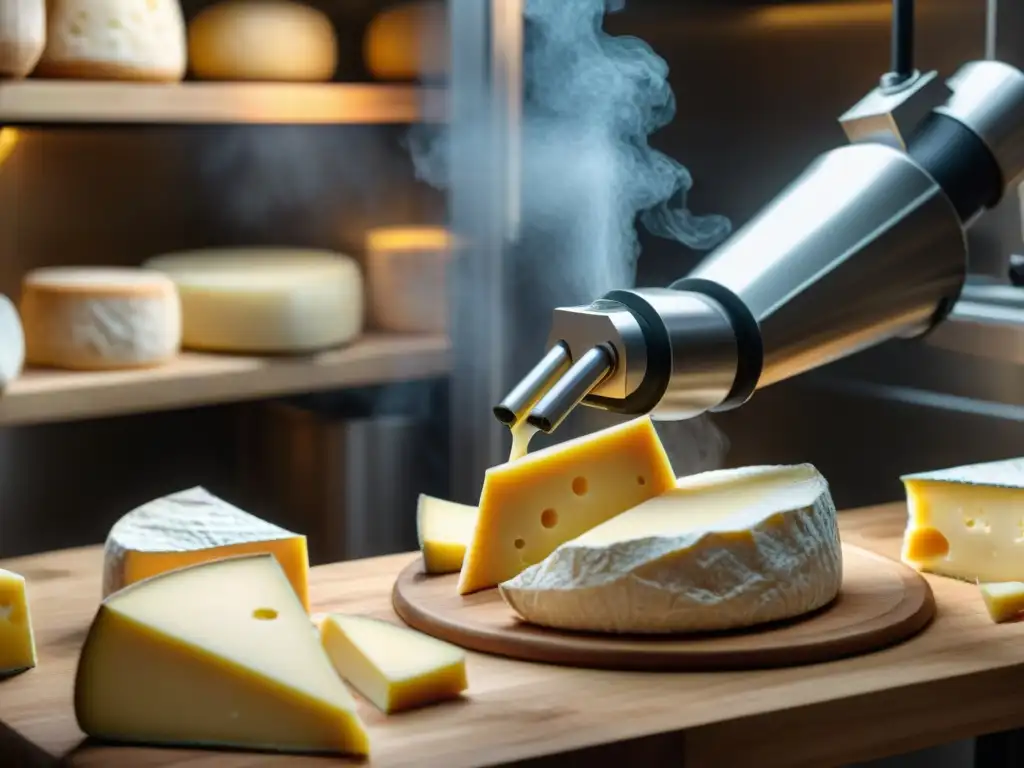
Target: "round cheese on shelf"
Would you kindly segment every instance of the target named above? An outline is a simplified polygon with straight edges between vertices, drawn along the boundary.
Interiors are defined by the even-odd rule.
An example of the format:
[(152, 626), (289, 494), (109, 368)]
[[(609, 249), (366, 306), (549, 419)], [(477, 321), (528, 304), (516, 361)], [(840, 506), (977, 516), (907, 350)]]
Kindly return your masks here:
[(0, 294), (0, 388), (5, 387), (20, 376), (24, 365), (25, 355), (25, 344), (23, 328), (16, 308), (8, 297)]
[(45, 47), (46, 33), (46, 0), (0, 0), (0, 78), (23, 78), (30, 74), (36, 65)]
[(201, 79), (268, 81), (324, 81), (332, 79), (337, 65), (337, 42), (333, 27), (328, 17), (315, 8), (286, 0), (229, 0), (204, 8), (189, 24), (189, 65), (194, 76)]
[(363, 289), (361, 272), (355, 260), (347, 256), (324, 251), (274, 248), (200, 250), (160, 256), (150, 260), (145, 266), (165, 272), (177, 284), (183, 311), (183, 347), (199, 350), (255, 354), (310, 352), (343, 344), (356, 338), (363, 329)]
[(447, 268), (450, 258), (450, 235), (443, 227), (384, 227), (371, 230), (367, 234), (366, 261), (370, 314), (375, 327), (386, 331), (416, 333), (444, 333), (447, 328)]
[(773, 621), (794, 618), (825, 606), (838, 595), (842, 579), (842, 554), (835, 509), (826, 481), (812, 465), (762, 466), (708, 472), (681, 479), (676, 488), (619, 515), (560, 546), (546, 558), (499, 586), (504, 600), (526, 621), (551, 628), (611, 633), (679, 633), (746, 628)]
[(34, 270), (24, 277), (19, 305), (25, 336), (27, 362), (34, 365), (86, 370), (99, 370), (156, 366), (172, 360), (178, 352), (181, 338), (181, 311), (177, 293), (173, 282), (160, 272), (135, 268), (98, 267), (57, 267)]
[(371, 21), (364, 38), (364, 60), (366, 68), (373, 77), (383, 80), (411, 80), (419, 78), (438, 78), (447, 74), (449, 53), (446, 3), (422, 1), (401, 4), (384, 10)]
[(182, 80), (186, 66), (186, 45), (184, 20), (178, 0), (50, 0), (48, 6), (47, 43), (36, 72), (40, 77), (171, 82)]

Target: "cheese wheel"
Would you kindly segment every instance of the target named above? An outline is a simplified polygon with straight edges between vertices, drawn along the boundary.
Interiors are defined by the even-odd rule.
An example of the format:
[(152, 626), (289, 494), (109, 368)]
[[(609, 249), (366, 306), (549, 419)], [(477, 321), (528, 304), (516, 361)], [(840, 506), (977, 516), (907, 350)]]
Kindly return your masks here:
[(185, 26), (178, 0), (49, 0), (47, 44), (35, 74), (43, 77), (171, 82), (181, 80), (186, 68)]
[(153, 258), (146, 265), (164, 272), (177, 284), (183, 307), (183, 347), (199, 350), (244, 353), (292, 353), (313, 351), (345, 343), (360, 335), (363, 325), (363, 286), (359, 267), (351, 257), (323, 251), (269, 248), (186, 251)]
[(382, 12), (371, 21), (364, 38), (364, 60), (366, 68), (373, 77), (384, 80), (405, 80), (442, 77), (447, 74), (449, 57), (448, 29), (446, 3), (432, 2), (406, 3), (389, 8)]
[(23, 279), (20, 309), (26, 342), (26, 359), (30, 364), (72, 369), (95, 370), (147, 367), (166, 363), (177, 355), (181, 336), (181, 318), (179, 301), (173, 282), (158, 272), (134, 268), (96, 267), (58, 267), (34, 270)]
[(8, 297), (0, 294), (0, 388), (4, 388), (14, 380), (20, 376), (24, 365), (25, 355), (25, 342), (23, 328), (17, 311), (14, 305)]
[(45, 47), (46, 33), (46, 25), (45, 0), (0, 0), (0, 78), (24, 78), (34, 69)]
[(367, 234), (366, 260), (371, 316), (376, 327), (382, 330), (405, 333), (444, 333), (447, 328), (447, 268), (450, 252), (450, 237), (445, 229), (438, 227), (385, 227), (372, 230)]
[(332, 23), (323, 13), (309, 6), (284, 0), (228, 0), (204, 9), (190, 23), (188, 37), (190, 69), (194, 76), (201, 79), (273, 81), (324, 81), (332, 79), (337, 65), (337, 42)]

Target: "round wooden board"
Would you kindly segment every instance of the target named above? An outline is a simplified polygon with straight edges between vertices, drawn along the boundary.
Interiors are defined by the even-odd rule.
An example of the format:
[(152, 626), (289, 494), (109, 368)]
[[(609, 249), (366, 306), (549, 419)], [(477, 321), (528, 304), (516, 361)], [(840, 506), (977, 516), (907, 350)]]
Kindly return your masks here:
[(678, 636), (615, 636), (557, 631), (523, 623), (502, 599), (497, 588), (463, 597), (457, 593), (458, 574), (435, 576), (425, 574), (419, 558), (402, 571), (393, 588), (393, 605), (398, 615), (412, 628), (471, 650), (528, 661), (604, 669), (666, 671), (698, 671), (779, 667), (822, 662), (878, 650), (913, 637), (927, 626), (936, 611), (930, 585), (913, 569), (858, 547), (843, 544), (843, 585), (839, 597), (830, 605), (803, 618), (739, 632)]

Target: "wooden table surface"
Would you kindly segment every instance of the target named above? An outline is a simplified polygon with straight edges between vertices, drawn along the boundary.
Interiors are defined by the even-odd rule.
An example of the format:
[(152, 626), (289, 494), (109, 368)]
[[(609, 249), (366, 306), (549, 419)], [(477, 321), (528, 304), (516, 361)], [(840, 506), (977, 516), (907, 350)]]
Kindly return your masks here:
[[(917, 638), (889, 650), (828, 664), (758, 672), (678, 674), (604, 672), (539, 665), (471, 654), (468, 666), (470, 689), (465, 700), (388, 718), (361, 704), (371, 737), (373, 766), (459, 767), (503, 764), (568, 766), (617, 765), (684, 765), (688, 768), (813, 767), (840, 765), (1024, 725), (1024, 623), (995, 625), (988, 618), (975, 585), (930, 576), (938, 605), (938, 619)], [(96, 547), (25, 557), (2, 564), (27, 576), (41, 659), (38, 668), (0, 683), (0, 738), (0, 765), (44, 766), (66, 756), (66, 765), (111, 768), (241, 768), (346, 765), (346, 760), (286, 757), (237, 753), (103, 747), (85, 744), (74, 723), (71, 699), (74, 663), (99, 596), (101, 555)], [(312, 593), (316, 610), (346, 610), (391, 618), (390, 593), (394, 577), (413, 555), (408, 554), (321, 567), (314, 570)], [(897, 558), (905, 513), (903, 503), (841, 513), (843, 540)]]

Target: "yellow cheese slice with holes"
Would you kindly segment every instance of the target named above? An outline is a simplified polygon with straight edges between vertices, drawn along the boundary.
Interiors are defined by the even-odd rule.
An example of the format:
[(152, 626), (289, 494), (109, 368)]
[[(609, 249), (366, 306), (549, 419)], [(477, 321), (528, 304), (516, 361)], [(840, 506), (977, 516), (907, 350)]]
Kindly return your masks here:
[(21, 575), (0, 568), (0, 677), (16, 672), (35, 667), (37, 659), (25, 580)]
[(477, 523), (460, 575), (458, 590), (461, 595), (495, 586), (547, 557), (556, 547), (613, 517), (674, 487), (675, 477), (668, 457), (650, 417), (642, 417), (532, 453), (514, 462), (492, 467), (485, 475)]
[(987, 611), (994, 622), (1001, 623), (1017, 619), (1024, 615), (1024, 582), (1006, 582), (998, 583), (981, 584), (980, 589)]
[(472, 537), (478, 513), (477, 508), (421, 494), (418, 499), (417, 524), (420, 547), (426, 572), (434, 574), (458, 573), (462, 567), (466, 549)]

